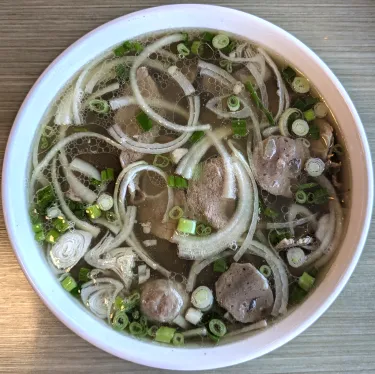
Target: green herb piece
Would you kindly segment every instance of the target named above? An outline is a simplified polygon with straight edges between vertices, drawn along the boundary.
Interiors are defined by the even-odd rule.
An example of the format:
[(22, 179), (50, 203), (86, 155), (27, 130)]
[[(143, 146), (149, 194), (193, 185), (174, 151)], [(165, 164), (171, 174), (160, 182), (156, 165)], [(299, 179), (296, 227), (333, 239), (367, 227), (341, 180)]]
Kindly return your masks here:
[(70, 274), (66, 276), (61, 282), (62, 287), (67, 291), (70, 292), (75, 288), (78, 286), (74, 278), (73, 278)]
[(34, 233), (37, 233), (43, 231), (43, 224), (40, 220), (39, 222), (37, 222), (32, 225), (32, 229)]
[(89, 276), (91, 269), (90, 269), (83, 267), (79, 269), (79, 274), (78, 278), (80, 282), (84, 282), (85, 283), (91, 280), (91, 278)]
[(227, 330), (226, 325), (221, 320), (217, 319), (212, 319), (209, 323), (209, 329), (212, 334), (219, 337), (223, 337), (226, 334)]
[(315, 113), (313, 109), (309, 109), (309, 110), (303, 112), (304, 118), (305, 118), (307, 122), (309, 122), (315, 119)]
[(129, 80), (129, 76), (130, 72), (129, 68), (125, 67), (125, 65), (121, 64), (117, 65), (116, 64), (115, 71), (117, 79), (121, 82), (125, 82)]
[(106, 169), (101, 171), (101, 182), (109, 182), (114, 180), (114, 169), (112, 168), (108, 168)]
[(324, 204), (328, 202), (330, 196), (329, 195), (328, 190), (324, 188), (321, 188), (313, 192), (313, 200), (314, 204), (319, 205)]
[(37, 202), (36, 203), (36, 208), (38, 212), (38, 213), (43, 214), (45, 213), (46, 208), (48, 208), (56, 199), (54, 191), (52, 185), (47, 185), (47, 186), (43, 188), (38, 190), (36, 193)]
[(195, 55), (201, 56), (203, 54), (204, 50), (204, 46), (202, 42), (200, 41), (194, 41), (191, 46), (191, 53)]
[(195, 235), (196, 227), (196, 222), (197, 221), (184, 218), (180, 218), (178, 223), (177, 230), (177, 231), (188, 234)]
[(232, 128), (233, 134), (239, 137), (243, 137), (247, 135), (247, 128), (246, 121), (243, 119), (233, 119), (232, 122)]
[(147, 114), (142, 111), (136, 116), (136, 119), (141, 128), (146, 132), (152, 129), (153, 125), (152, 126), (152, 121), (148, 116)]
[(53, 229), (50, 229), (46, 234), (45, 241), (52, 244), (56, 243), (57, 239), (59, 238), (60, 234), (57, 230)]
[(290, 84), (296, 76), (296, 71), (289, 66), (288, 67), (282, 70), (282, 75), (286, 82), (288, 82)]
[(316, 125), (310, 125), (308, 136), (310, 138), (314, 140), (318, 140), (320, 137), (320, 130), (318, 126)]
[(96, 219), (100, 217), (102, 213), (98, 205), (92, 205), (86, 208), (86, 213), (89, 217), (91, 219)]
[(295, 305), (298, 304), (303, 301), (307, 294), (307, 292), (296, 284), (295, 284), (292, 289), (290, 293), (289, 301), (289, 304)]
[(298, 282), (298, 284), (301, 288), (307, 292), (312, 288), (315, 282), (315, 278), (310, 275), (306, 272), (305, 272), (299, 277)]
[(209, 32), (205, 32), (202, 34), (202, 38), (205, 42), (209, 42), (211, 43), (215, 35), (213, 33)]
[(304, 190), (313, 188), (317, 186), (318, 186), (318, 184), (313, 182), (309, 183), (302, 184), (298, 186), (298, 190)]
[(216, 260), (213, 265), (213, 270), (214, 272), (223, 273), (228, 269), (228, 266), (226, 260), (223, 258)]
[(270, 207), (266, 207), (264, 210), (263, 214), (268, 217), (271, 218), (275, 218), (279, 216), (279, 213), (271, 208)]
[(43, 242), (45, 239), (45, 235), (43, 231), (42, 231), (35, 233), (34, 238), (37, 242)]
[(189, 140), (191, 143), (195, 143), (199, 141), (205, 134), (205, 132), (203, 131), (195, 131), (189, 139)]
[(176, 329), (170, 327), (164, 326), (162, 326), (156, 331), (155, 340), (159, 342), (166, 343), (170, 344), (176, 331)]

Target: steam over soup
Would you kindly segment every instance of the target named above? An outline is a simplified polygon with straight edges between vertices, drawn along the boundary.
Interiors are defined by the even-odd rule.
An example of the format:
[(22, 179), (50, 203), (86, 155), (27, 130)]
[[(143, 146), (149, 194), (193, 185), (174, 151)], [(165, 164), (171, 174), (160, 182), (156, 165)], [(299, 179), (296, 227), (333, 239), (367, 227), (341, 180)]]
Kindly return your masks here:
[(314, 90), (310, 81), (260, 47), (226, 34), (186, 30), (170, 34), (151, 36), (125, 42), (86, 65), (66, 86), (60, 96), (52, 103), (38, 134), (32, 157), (33, 167), (30, 179), (30, 207), (32, 226), (36, 239), (44, 249), (50, 266), (64, 289), (82, 302), (96, 317), (106, 320), (115, 329), (132, 335), (179, 346), (198, 337), (215, 343), (229, 336), (266, 327), (268, 322), (287, 313), (288, 308), (302, 301), (314, 286), (316, 274), (331, 258), (341, 238), (343, 218), (341, 205), (342, 183), (341, 163), (344, 149), (338, 142), (335, 124), (325, 102)]

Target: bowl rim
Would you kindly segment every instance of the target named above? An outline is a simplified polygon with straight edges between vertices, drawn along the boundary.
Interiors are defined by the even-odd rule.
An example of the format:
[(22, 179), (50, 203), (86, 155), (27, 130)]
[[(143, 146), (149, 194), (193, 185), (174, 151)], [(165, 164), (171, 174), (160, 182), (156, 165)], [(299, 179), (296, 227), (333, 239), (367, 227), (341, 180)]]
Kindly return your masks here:
[[(17, 258), (29, 282), (42, 300), (57, 318), (78, 335), (99, 348), (121, 358), (152, 367), (179, 370), (200, 370), (224, 367), (240, 363), (263, 355), (279, 347), (294, 338), (316, 321), (333, 302), (346, 284), (356, 265), (363, 249), (369, 228), (373, 201), (373, 172), (370, 152), (362, 123), (346, 91), (335, 76), (320, 58), (300, 41), (287, 32), (271, 23), (253, 15), (229, 8), (209, 5), (188, 4), (162, 6), (146, 9), (117, 18), (95, 29), (78, 40), (56, 58), (37, 80), (25, 99), (16, 117), (9, 138), (4, 159), (2, 178), (2, 197), (6, 227)], [(320, 75), (327, 77), (327, 86), (332, 87), (329, 94), (337, 96), (343, 111), (345, 107), (355, 128), (356, 142), (362, 146), (351, 162), (364, 161), (354, 172), (359, 173), (362, 182), (361, 187), (362, 199), (358, 215), (358, 222), (353, 223), (352, 232), (358, 232), (354, 240), (355, 248), (348, 253), (345, 265), (341, 270), (335, 262), (328, 272), (325, 280), (302, 305), (285, 318), (270, 328), (257, 334), (223, 346), (180, 349), (142, 342), (114, 332), (104, 323), (91, 316), (53, 281), (48, 285), (42, 282), (51, 281), (52, 273), (47, 267), (35, 269), (34, 262), (47, 263), (40, 252), (33, 254), (34, 260), (30, 261), (30, 254), (24, 249), (31, 236), (28, 219), (17, 212), (17, 204), (25, 211), (26, 193), (26, 183), (19, 186), (27, 177), (27, 169), (23, 166), (29, 163), (28, 157), (32, 141), (21, 133), (31, 118), (42, 118), (41, 114), (45, 99), (43, 91), (50, 84), (59, 80), (59, 75), (64, 76), (68, 74), (63, 70), (78, 71), (80, 67), (104, 50), (92, 47), (101, 42), (105, 45), (107, 35), (111, 35), (112, 46), (124, 38), (114, 34), (128, 26), (137, 25), (132, 37), (143, 34), (136, 29), (140, 25), (151, 32), (171, 28), (152, 26), (157, 25), (174, 24), (183, 14), (188, 25), (181, 24), (180, 28), (194, 27), (194, 23), (198, 21), (208, 29), (218, 29), (243, 35), (245, 25), (251, 25), (263, 31), (266, 39), (271, 37), (283, 43), (306, 60), (308, 70), (317, 69)], [(38, 248), (35, 243), (28, 242), (28, 250)], [(25, 235), (20, 236), (16, 231), (25, 226)], [(14, 170), (15, 161), (21, 165), (21, 171)], [(27, 142), (29, 147), (19, 147), (20, 142)], [(84, 53), (86, 58), (77, 60), (76, 56)], [(31, 121), (30, 127), (35, 130), (38, 124)], [(358, 187), (353, 186), (353, 194), (359, 191)], [(194, 21), (188, 19), (189, 14), (195, 17)], [(277, 49), (275, 40), (271, 49)]]

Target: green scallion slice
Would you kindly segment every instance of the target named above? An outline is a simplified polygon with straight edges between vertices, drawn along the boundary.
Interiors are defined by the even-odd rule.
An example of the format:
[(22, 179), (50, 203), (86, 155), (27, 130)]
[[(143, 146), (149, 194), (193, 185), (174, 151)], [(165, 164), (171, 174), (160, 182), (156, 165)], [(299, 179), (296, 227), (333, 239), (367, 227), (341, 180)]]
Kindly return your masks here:
[(180, 218), (178, 223), (177, 230), (177, 231), (188, 234), (195, 235), (196, 227), (196, 222), (197, 221), (184, 218)]
[(52, 244), (56, 243), (57, 239), (59, 238), (60, 234), (57, 230), (53, 229), (50, 229), (46, 234), (45, 241)]
[(43, 231), (42, 231), (35, 233), (34, 238), (37, 242), (43, 242), (45, 239), (45, 235)]
[(206, 236), (210, 235), (212, 231), (211, 227), (202, 223), (198, 225), (196, 229), (196, 235), (201, 236)]
[(236, 119), (232, 120), (232, 130), (234, 135), (238, 137), (243, 137), (247, 135), (247, 130), (246, 121), (243, 119)]
[(267, 265), (262, 265), (259, 269), (260, 272), (264, 277), (269, 278), (272, 274), (271, 268)]
[(68, 275), (64, 277), (64, 278), (61, 282), (62, 287), (67, 291), (70, 292), (75, 288), (77, 287), (77, 284), (74, 278), (69, 274)]
[(295, 195), (295, 201), (299, 204), (303, 204), (307, 202), (307, 194), (302, 190), (298, 190)]
[(115, 330), (119, 331), (123, 331), (127, 327), (129, 323), (129, 319), (126, 313), (125, 312), (120, 310), (121, 311), (117, 311), (114, 316), (112, 322), (112, 326)]
[(181, 59), (181, 57), (183, 58), (189, 55), (190, 53), (190, 49), (183, 43), (179, 43), (177, 46), (177, 50)]
[(152, 124), (152, 120), (149, 118), (147, 114), (142, 111), (136, 116), (136, 119), (141, 128), (146, 132), (151, 130), (153, 126)]
[(202, 36), (202, 38), (205, 42), (209, 42), (211, 43), (215, 35), (213, 33), (209, 32), (204, 32)]
[(296, 76), (296, 71), (289, 66), (288, 67), (282, 70), (282, 75), (285, 80), (289, 83), (291, 83)]
[(60, 217), (53, 219), (53, 225), (56, 230), (60, 233), (63, 233), (67, 231), (70, 227), (70, 226), (69, 222), (64, 219), (66, 218)]
[(189, 139), (189, 140), (191, 143), (195, 143), (199, 141), (204, 135), (205, 134), (204, 131), (195, 131)]
[(143, 334), (145, 330), (144, 326), (143, 326), (138, 322), (132, 321), (129, 326), (129, 331), (131, 335), (135, 336), (139, 336), (143, 335)]
[(32, 225), (32, 229), (34, 233), (37, 233), (43, 231), (43, 224), (40, 220), (39, 222), (37, 222)]
[(226, 260), (223, 258), (216, 260), (213, 264), (213, 271), (219, 273), (224, 273), (228, 268), (228, 266)]
[(238, 111), (240, 107), (240, 101), (238, 97), (234, 95), (231, 95), (227, 100), (227, 105), (229, 110), (233, 112)]
[(170, 162), (169, 158), (165, 156), (159, 155), (155, 155), (153, 162), (153, 165), (160, 168), (164, 168), (168, 166)]
[(200, 41), (194, 41), (191, 46), (191, 53), (195, 55), (200, 56), (203, 54), (204, 50), (204, 46), (202, 42)]
[(139, 310), (135, 310), (133, 311), (132, 311), (131, 315), (134, 321), (135, 320), (139, 320), (141, 315), (140, 314)]
[(82, 267), (81, 269), (80, 267), (78, 278), (80, 282), (84, 282), (85, 283), (91, 280), (91, 278), (89, 276), (91, 271), (92, 270), (84, 267)]
[(176, 329), (170, 327), (164, 326), (162, 326), (156, 331), (155, 340), (159, 342), (166, 343), (170, 344), (176, 331)]
[(212, 40), (212, 46), (217, 49), (222, 49), (228, 46), (230, 42), (230, 40), (228, 36), (224, 34), (219, 34), (215, 36), (214, 37)]
[(227, 330), (226, 325), (221, 320), (217, 319), (212, 319), (209, 323), (209, 329), (212, 334), (219, 337), (223, 337), (226, 334)]
[(112, 211), (108, 211), (106, 212), (105, 213), (105, 214), (107, 221), (112, 223), (117, 221), (117, 217), (115, 213)]
[(275, 218), (279, 216), (279, 213), (271, 208), (270, 207), (266, 207), (263, 212), (264, 215), (270, 218)]
[(177, 206), (174, 206), (169, 212), (168, 214), (169, 218), (174, 219), (172, 220), (177, 220), (183, 217), (184, 212), (181, 207)]
[(110, 107), (107, 101), (106, 100), (98, 99), (94, 99), (90, 101), (89, 101), (88, 105), (90, 110), (99, 114), (104, 114), (109, 112), (110, 108)]
[(250, 95), (254, 102), (257, 107), (258, 108), (263, 112), (267, 119), (270, 125), (275, 125), (275, 123), (272, 115), (270, 111), (263, 106), (262, 102), (259, 97), (251, 82), (249, 81), (245, 83), (245, 88), (249, 91)]
[(298, 284), (301, 288), (307, 292), (310, 291), (313, 286), (315, 282), (315, 278), (310, 275), (306, 272), (305, 272), (299, 278), (298, 280)]
[(172, 344), (176, 346), (180, 346), (184, 345), (184, 336), (180, 333), (175, 333), (172, 339)]
[(147, 331), (147, 335), (153, 338), (155, 338), (157, 330), (158, 330), (158, 326), (154, 325), (150, 327)]
[(91, 219), (96, 219), (100, 217), (102, 213), (98, 205), (92, 205), (86, 208), (86, 213), (89, 217)]
[(309, 110), (303, 112), (304, 118), (305, 118), (307, 122), (309, 122), (315, 119), (315, 114), (313, 109), (309, 109)]
[(106, 169), (101, 171), (101, 182), (109, 182), (114, 180), (114, 169), (112, 168), (108, 168)]

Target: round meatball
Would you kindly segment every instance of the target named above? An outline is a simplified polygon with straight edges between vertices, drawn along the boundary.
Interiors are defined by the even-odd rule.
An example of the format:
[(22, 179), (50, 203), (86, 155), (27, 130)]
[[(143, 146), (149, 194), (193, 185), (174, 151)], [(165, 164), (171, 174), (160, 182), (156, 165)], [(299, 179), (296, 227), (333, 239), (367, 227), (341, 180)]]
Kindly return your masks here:
[(178, 283), (164, 279), (160, 279), (147, 282), (142, 291), (141, 296), (141, 312), (150, 320), (163, 323), (171, 323), (177, 316), (183, 312), (187, 304), (188, 296), (186, 292)]

